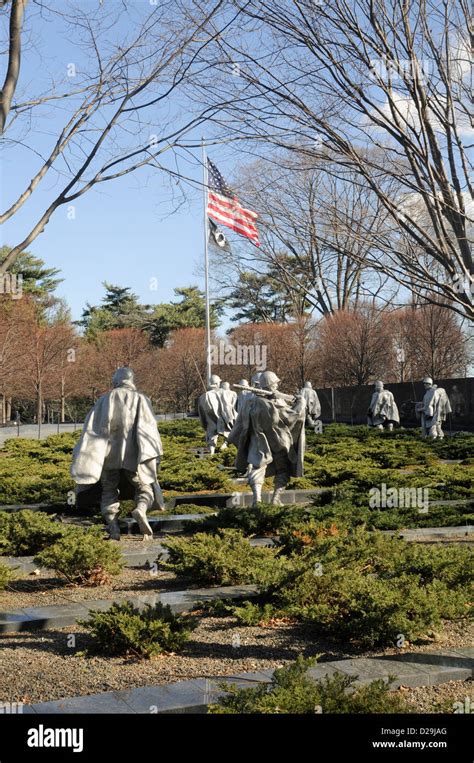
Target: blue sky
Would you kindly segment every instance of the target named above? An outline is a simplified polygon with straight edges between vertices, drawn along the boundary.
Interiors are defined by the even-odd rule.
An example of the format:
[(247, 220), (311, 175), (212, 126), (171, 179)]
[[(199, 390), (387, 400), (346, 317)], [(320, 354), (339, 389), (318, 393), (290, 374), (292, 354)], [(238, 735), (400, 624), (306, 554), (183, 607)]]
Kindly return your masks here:
[[(174, 204), (169, 180), (158, 169), (146, 168), (117, 180), (100, 184), (75, 201), (74, 220), (67, 206), (61, 206), (53, 215), (45, 230), (28, 248), (35, 255), (42, 258), (49, 266), (59, 268), (64, 279), (57, 292), (71, 307), (73, 318), (77, 319), (86, 303), (98, 304), (104, 294), (103, 281), (131, 287), (143, 303), (157, 303), (174, 299), (173, 288), (195, 284), (203, 285), (203, 277), (196, 272), (203, 258), (203, 210), (202, 191), (190, 187), (187, 204), (171, 215)], [(7, 143), (2, 159), (2, 208), (6, 208), (27, 185), (40, 160), (31, 147), (45, 155), (51, 149), (66, 118), (60, 107), (51, 111), (50, 121), (41, 119), (32, 124), (30, 133), (18, 130), (14, 124), (6, 137), (24, 141), (24, 145)], [(68, 62), (73, 61), (81, 68), (80, 51), (71, 47), (66, 34), (58, 34), (58, 25), (53, 21), (41, 25), (41, 37), (25, 45), (17, 99), (31, 98), (48, 82), (47, 71), (61, 77)], [(21, 241), (61, 186), (56, 175), (48, 173), (20, 212), (4, 225), (0, 242), (11, 246)], [(200, 149), (194, 149), (195, 163), (183, 161), (182, 166), (191, 177), (201, 180)], [(225, 174), (231, 169), (222, 152), (211, 150), (211, 155)], [(150, 290), (151, 279), (157, 279), (157, 290)], [(190, 135), (198, 141), (201, 133)]]
[[(58, 209), (44, 231), (28, 249), (41, 258), (49, 265), (61, 269), (64, 282), (58, 287), (57, 294), (66, 298), (75, 319), (79, 316), (86, 301), (97, 305), (104, 293), (101, 283), (106, 280), (115, 284), (130, 286), (145, 304), (169, 301), (173, 296), (173, 288), (203, 281), (195, 273), (200, 260), (203, 256), (203, 228), (202, 199), (198, 193), (191, 192), (192, 197), (185, 210), (163, 217), (163, 211), (170, 208), (169, 194), (158, 171), (154, 171), (146, 184), (138, 182), (130, 176), (105, 184), (76, 200), (75, 219), (68, 219), (68, 209), (64, 206)], [(5, 224), (2, 236), (3, 243), (12, 244), (20, 240), (25, 230), (25, 221), (33, 222), (34, 214), (24, 214)], [(6, 183), (10, 183), (14, 170), (5, 160), (4, 165)], [(158, 278), (157, 291), (150, 291), (151, 278)]]

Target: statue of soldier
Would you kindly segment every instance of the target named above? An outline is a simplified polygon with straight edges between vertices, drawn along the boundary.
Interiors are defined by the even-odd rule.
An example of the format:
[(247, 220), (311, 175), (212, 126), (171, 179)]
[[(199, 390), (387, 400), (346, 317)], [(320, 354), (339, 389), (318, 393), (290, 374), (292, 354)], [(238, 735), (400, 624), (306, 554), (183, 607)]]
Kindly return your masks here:
[(384, 385), (382, 381), (375, 381), (374, 389), (367, 413), (367, 426), (382, 430), (386, 427), (389, 431), (393, 430), (394, 423), (400, 423), (399, 412), (392, 393), (388, 390), (384, 390)]
[(266, 371), (261, 374), (259, 382), (262, 395), (257, 392), (247, 398), (228, 439), (229, 443), (235, 444), (237, 448), (236, 468), (242, 472), (247, 471), (247, 479), (252, 490), (255, 507), (261, 500), (262, 485), (266, 476), (275, 475), (272, 503), (281, 505), (281, 495), (287, 484), (290, 476), (302, 476), (305, 442), (304, 422), (305, 418), (305, 402), (301, 395), (296, 396), (291, 406), (278, 391), (279, 380), (275, 373)]
[(145, 540), (154, 537), (146, 515), (147, 511), (158, 501), (159, 508), (164, 509), (164, 503), (157, 480), (157, 469), (163, 452), (161, 440), (150, 400), (143, 394), (138, 392), (134, 383), (134, 374), (131, 368), (121, 366), (113, 375), (111, 391), (102, 395), (86, 417), (81, 436), (73, 451), (71, 474), (78, 486), (79, 491), (87, 489), (100, 481), (101, 491), (101, 512), (111, 540), (120, 540), (118, 517), (120, 506), (120, 489), (121, 477), (134, 489), (135, 505), (132, 515), (137, 522)]
[(249, 384), (247, 379), (241, 379), (239, 382), (239, 386), (243, 387), (248, 389), (241, 389), (238, 394), (237, 397), (236, 409), (238, 414), (242, 409), (245, 401), (248, 397), (252, 395), (252, 393), (249, 388)]
[(219, 431), (218, 426), (221, 408), (220, 391), (220, 386), (221, 378), (214, 373), (210, 378), (207, 392), (200, 396), (198, 402), (198, 411), (201, 424), (206, 433), (206, 442), (209, 448), (211, 454), (214, 454), (217, 444)]
[(312, 384), (310, 381), (306, 381), (303, 388), (300, 393), (306, 404), (306, 425), (314, 429), (318, 426), (317, 422), (320, 418), (321, 414), (321, 405), (316, 391), (312, 388)]
[(424, 377), (423, 382), (425, 393), (422, 403), (417, 403), (417, 412), (421, 414), (421, 425), (423, 437), (429, 437), (433, 439), (444, 439), (444, 433), (441, 425), (446, 419), (448, 414), (452, 412), (450, 402), (446, 390), (435, 385), (431, 377)]
[(237, 417), (237, 393), (230, 389), (230, 384), (227, 382), (221, 382), (220, 389), (220, 405), (218, 421), (218, 433), (224, 437), (224, 442), (220, 450), (227, 448), (227, 439)]

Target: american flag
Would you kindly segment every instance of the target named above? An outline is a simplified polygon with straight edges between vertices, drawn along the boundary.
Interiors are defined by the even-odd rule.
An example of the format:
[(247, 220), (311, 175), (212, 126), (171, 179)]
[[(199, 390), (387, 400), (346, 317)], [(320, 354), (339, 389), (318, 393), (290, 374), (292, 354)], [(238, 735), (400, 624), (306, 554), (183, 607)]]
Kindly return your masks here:
[(255, 212), (242, 207), (232, 190), (228, 186), (216, 166), (208, 158), (208, 193), (207, 214), (213, 220), (230, 228), (236, 232), (250, 239), (255, 245), (260, 246), (258, 231), (255, 222), (258, 216)]

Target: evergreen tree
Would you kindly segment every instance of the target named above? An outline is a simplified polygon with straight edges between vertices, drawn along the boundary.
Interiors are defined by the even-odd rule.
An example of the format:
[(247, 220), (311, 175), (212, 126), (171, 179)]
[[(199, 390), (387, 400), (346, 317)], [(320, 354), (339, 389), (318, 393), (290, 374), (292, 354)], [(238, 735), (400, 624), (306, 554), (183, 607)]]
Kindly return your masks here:
[(281, 254), (278, 259), (278, 263), (263, 274), (247, 271), (242, 272), (236, 285), (226, 300), (229, 307), (237, 311), (231, 320), (249, 323), (282, 323), (287, 322), (292, 318), (301, 317), (309, 310), (310, 306), (305, 297), (305, 288), (299, 286), (300, 281), (307, 280), (307, 276), (302, 273), (301, 264), (293, 257)]
[(122, 287), (105, 282), (103, 283), (106, 293), (100, 306), (91, 306), (88, 302), (83, 311), (81, 320), (77, 323), (85, 328), (85, 336), (92, 339), (101, 332), (119, 328), (129, 328), (140, 327), (145, 323), (150, 306), (139, 304), (137, 295), (133, 293), (129, 287)]
[[(46, 267), (45, 262), (28, 251), (24, 251), (16, 259), (9, 269), (9, 273), (22, 276), (22, 285), (23, 293), (29, 294), (37, 301), (43, 303), (48, 303), (51, 299), (53, 293), (57, 287), (64, 279), (57, 278), (60, 272), (59, 269)], [(0, 263), (4, 260), (12, 248), (6, 245), (0, 248)]]
[[(184, 328), (203, 328), (205, 324), (205, 295), (197, 286), (174, 288), (175, 296), (182, 298), (180, 302), (163, 303), (155, 306), (151, 315), (144, 326), (149, 332), (152, 343), (159, 347), (163, 347), (170, 333), (174, 330)], [(211, 306), (211, 328), (216, 328), (219, 324), (219, 317), (223, 311), (223, 306), (221, 300)]]

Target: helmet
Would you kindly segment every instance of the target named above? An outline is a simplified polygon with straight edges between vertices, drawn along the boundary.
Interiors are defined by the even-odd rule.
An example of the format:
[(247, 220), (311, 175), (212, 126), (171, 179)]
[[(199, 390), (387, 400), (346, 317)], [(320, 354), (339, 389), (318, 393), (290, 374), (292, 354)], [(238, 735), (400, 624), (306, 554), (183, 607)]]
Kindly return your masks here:
[(306, 381), (304, 384), (304, 388), (312, 389), (312, 383), (310, 381)]
[(433, 379), (430, 377), (425, 377), (423, 380), (423, 384), (433, 385)]
[(117, 368), (112, 378), (112, 384), (114, 388), (120, 386), (121, 383), (126, 380), (133, 382), (134, 380), (134, 373), (132, 369), (126, 366)]
[(384, 384), (381, 380), (377, 380), (374, 385), (376, 390), (381, 390), (384, 388)]
[(239, 383), (240, 386), (247, 387), (249, 386), (248, 380), (246, 379), (241, 379)]
[(209, 385), (212, 386), (219, 386), (221, 380), (219, 376), (215, 374), (214, 374), (210, 376)]
[(221, 383), (221, 389), (228, 390), (230, 389), (230, 385), (229, 382), (224, 381), (222, 382)]
[(277, 375), (273, 372), (269, 371), (266, 371), (261, 374), (260, 379), (260, 386), (264, 389), (269, 389), (272, 384), (279, 384), (280, 380)]

